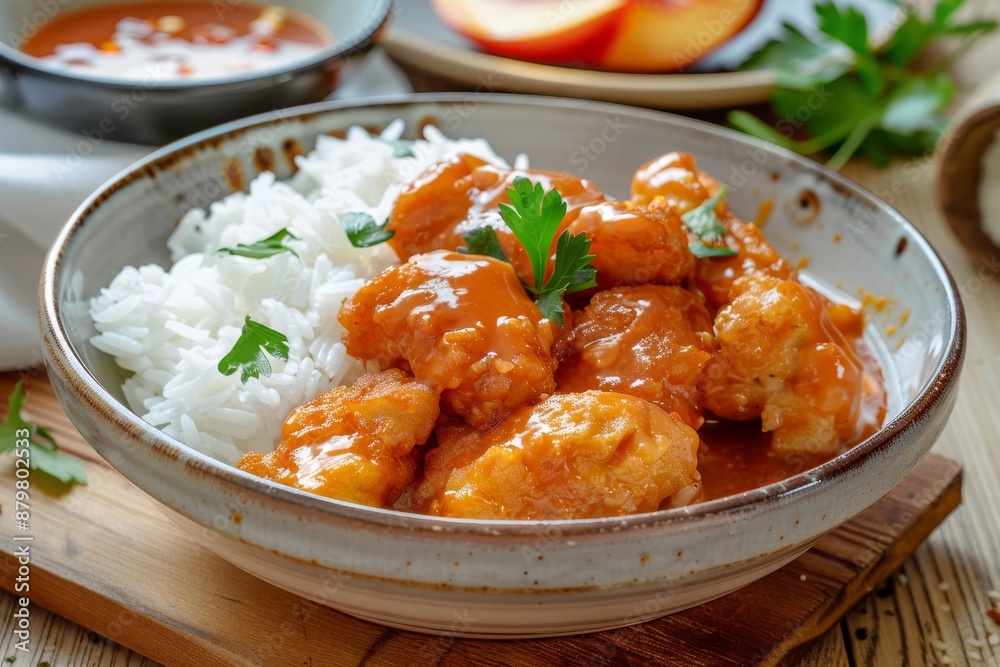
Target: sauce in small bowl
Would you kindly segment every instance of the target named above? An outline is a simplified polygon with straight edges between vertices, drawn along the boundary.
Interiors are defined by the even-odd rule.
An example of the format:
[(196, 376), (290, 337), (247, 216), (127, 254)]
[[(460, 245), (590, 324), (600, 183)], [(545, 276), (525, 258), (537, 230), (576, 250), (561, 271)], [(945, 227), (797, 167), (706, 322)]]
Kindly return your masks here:
[[(366, 55), (374, 46), (390, 17), (393, 0), (60, 0), (51, 11), (39, 12), (35, 2), (0, 2), (0, 106), (37, 121), (78, 133), (94, 141), (110, 140), (158, 145), (235, 119), (318, 101), (328, 96), (346, 75), (345, 64)], [(181, 64), (174, 62), (174, 75), (160, 74), (155, 67), (138, 66), (139, 76), (130, 78), (122, 74), (124, 59), (106, 58), (117, 67), (95, 72), (93, 61), (86, 66), (67, 66), (49, 58), (60, 44), (89, 44), (91, 51), (111, 42), (120, 22), (127, 17), (156, 24), (167, 17), (156, 32), (176, 30), (182, 40), (185, 30), (208, 24), (225, 24), (237, 31), (249, 32), (252, 21), (280, 19), (282, 29), (273, 37), (310, 45), (310, 52), (282, 62), (270, 56), (258, 62), (258, 69), (212, 74), (189, 63), (190, 71), (181, 72)], [(99, 31), (88, 26), (102, 14), (115, 11)], [(267, 3), (279, 2), (286, 12), (267, 11)], [(290, 32), (297, 24), (313, 36)], [(190, 50), (191, 38), (181, 47)]]
[(333, 36), (318, 22), (302, 14), (280, 6), (265, 6), (252, 3), (220, 3), (207, 0), (135, 0), (124, 3), (96, 5), (58, 15), (21, 46), (22, 52), (43, 60), (49, 66), (70, 72), (92, 74), (127, 81), (149, 81), (209, 80), (245, 73), (279, 70), (308, 59), (333, 43)]

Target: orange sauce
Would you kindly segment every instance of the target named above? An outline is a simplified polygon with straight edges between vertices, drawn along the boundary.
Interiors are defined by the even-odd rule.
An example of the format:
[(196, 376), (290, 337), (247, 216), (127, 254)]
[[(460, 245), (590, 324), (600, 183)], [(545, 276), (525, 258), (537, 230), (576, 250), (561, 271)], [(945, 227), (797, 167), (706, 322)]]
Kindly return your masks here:
[(709, 419), (697, 430), (702, 443), (699, 453), (698, 470), (702, 475), (700, 501), (712, 500), (773, 484), (826, 463), (876, 433), (884, 421), (886, 410), (886, 395), (880, 366), (874, 351), (865, 340), (858, 338), (853, 341), (853, 351), (870, 381), (866, 383), (860, 407), (859, 427), (855, 438), (841, 444), (839, 451), (827, 453), (799, 451), (781, 451), (772, 447), (772, 433), (762, 431), (761, 420), (736, 421)]
[(487, 257), (438, 251), (414, 256), (406, 264), (390, 268), (374, 278), (343, 306), (339, 318), (346, 331), (343, 340), (349, 354), (358, 358), (378, 362), (379, 366), (402, 368), (441, 393), (444, 407), (478, 428), (491, 428), (521, 405), (536, 403), (541, 395), (555, 390), (553, 375), (556, 363), (551, 352), (561, 329), (542, 316), (509, 264)]
[(57, 15), (20, 46), (23, 52), (69, 70), (121, 76), (128, 79), (141, 78), (141, 73), (149, 73), (155, 78), (188, 78), (262, 69), (296, 58), (305, 57), (332, 43), (333, 37), (313, 19), (280, 7), (259, 5), (247, 2), (213, 2), (206, 0), (157, 0), (95, 5)]
[(702, 494), (699, 499), (706, 501), (721, 498), (778, 482), (817, 466), (831, 459), (830, 455), (777, 451), (771, 448), (771, 433), (761, 432), (761, 423), (759, 419), (742, 422), (735, 422), (722, 420), (706, 422), (699, 431), (703, 446), (699, 454), (698, 470), (701, 474)]
[(515, 178), (524, 177), (541, 184), (544, 190), (556, 189), (568, 207), (560, 228), (560, 233), (574, 221), (584, 207), (604, 201), (605, 195), (589, 181), (572, 175), (531, 169), (517, 170), (499, 169), (472, 155), (461, 155), (437, 165), (406, 189), (399, 197), (391, 215), (389, 228), (396, 232), (389, 243), (404, 262), (413, 255), (441, 249), (456, 250), (465, 245), (463, 234), (485, 226), (493, 227), (503, 250), (522, 278), (530, 281), (533, 277), (532, 265), (525, 250), (503, 221), (499, 207), (500, 203), (509, 203), (507, 192), (512, 186)]
[[(389, 243), (407, 261), (376, 276), (345, 302), (339, 317), (348, 354), (384, 369), (395, 369), (440, 395), (441, 415), (431, 438), (416, 439), (415, 456), (425, 458), (404, 507), (443, 515), (512, 518), (607, 516), (720, 498), (777, 483), (827, 462), (878, 432), (886, 413), (886, 388), (875, 352), (864, 339), (865, 313), (831, 300), (800, 282), (790, 264), (769, 244), (759, 226), (742, 222), (722, 203), (717, 209), (732, 256), (693, 259), (689, 247), (691, 237), (679, 224), (647, 234), (661, 219), (638, 220), (664, 206), (677, 218), (722, 187), (698, 170), (692, 157), (674, 152), (648, 163), (635, 174), (630, 202), (606, 202), (597, 187), (577, 177), (549, 172), (500, 170), (466, 155), (431, 168), (398, 198), (389, 222), (396, 235)], [(652, 273), (638, 285), (608, 285), (598, 293), (579, 292), (582, 308), (568, 314), (564, 329), (544, 318), (523, 287), (525, 255), (504, 244), (517, 241), (499, 218), (498, 208), (515, 174), (562, 192), (570, 210), (562, 224), (589, 237), (607, 272), (648, 262), (651, 255), (670, 251), (671, 234), (695, 265), (671, 275)], [(667, 492), (661, 488), (640, 503), (630, 501), (651, 487), (640, 477), (664, 459), (634, 457), (668, 423), (678, 439), (699, 445), (700, 490), (687, 478)], [(635, 402), (658, 415), (659, 424), (642, 422), (605, 452), (592, 451), (600, 427), (594, 395), (602, 401)], [(491, 225), (512, 263), (452, 251), (463, 242), (461, 231)], [(882, 311), (890, 301), (864, 292), (865, 310)], [(629, 273), (613, 275), (612, 283), (631, 282)], [(617, 484), (618, 471), (627, 471), (627, 484)], [(446, 508), (449, 494), (461, 500)]]

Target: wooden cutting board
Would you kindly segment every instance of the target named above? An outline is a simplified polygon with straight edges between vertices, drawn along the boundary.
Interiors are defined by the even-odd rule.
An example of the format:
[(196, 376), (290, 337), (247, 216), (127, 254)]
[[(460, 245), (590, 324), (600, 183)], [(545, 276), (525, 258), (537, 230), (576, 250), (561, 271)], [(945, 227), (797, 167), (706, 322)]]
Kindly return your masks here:
[[(559, 665), (680, 664), (712, 667), (787, 664), (902, 563), (960, 502), (962, 471), (956, 463), (932, 454), (895, 490), (870, 509), (823, 538), (811, 550), (786, 567), (730, 595), (688, 611), (634, 627), (583, 636), (542, 640), (487, 641), (422, 635), (380, 627), (318, 605), (261, 582), (199, 546), (161, 514), (158, 505), (108, 467), (73, 428), (61, 410), (44, 375), (36, 373), (28, 378), (30, 397), (26, 412), (34, 423), (50, 427), (64, 449), (86, 460), (89, 485), (60, 494), (33, 478), (31, 498), (31, 601), (164, 664), (186, 666), (455, 665)], [(0, 586), (12, 592), (17, 571), (12, 513), (14, 492), (13, 465), (0, 462)], [(0, 374), (1, 412), (19, 374)]]

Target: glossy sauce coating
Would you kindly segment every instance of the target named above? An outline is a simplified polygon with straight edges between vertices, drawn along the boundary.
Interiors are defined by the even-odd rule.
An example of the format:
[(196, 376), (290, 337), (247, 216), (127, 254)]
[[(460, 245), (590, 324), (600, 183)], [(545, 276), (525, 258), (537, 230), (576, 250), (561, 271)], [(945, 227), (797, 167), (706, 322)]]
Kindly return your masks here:
[(590, 391), (585, 393), (555, 395), (538, 404), (520, 409), (486, 433), (460, 426), (439, 429), (439, 445), (426, 456), (424, 478), (413, 494), (414, 508), (434, 515), (476, 518), (549, 519), (604, 517), (654, 511), (673, 494), (697, 484), (696, 457), (699, 440), (695, 431), (646, 401), (618, 393)]
[[(640, 168), (634, 177), (631, 202), (608, 201), (592, 184), (572, 176), (501, 170), (465, 155), (430, 169), (399, 199), (393, 212), (394, 248), (409, 260), (376, 276), (344, 304), (340, 318), (348, 353), (367, 361), (370, 369), (397, 369), (439, 397), (441, 416), (425, 444), (398, 457), (414, 456), (423, 465), (401, 493), (395, 508), (447, 516), (479, 518), (579, 518), (622, 515), (707, 500), (769, 484), (820, 464), (876, 432), (885, 417), (886, 395), (880, 367), (863, 337), (864, 317), (846, 305), (835, 303), (799, 281), (796, 271), (773, 249), (757, 226), (739, 220), (723, 201), (716, 210), (734, 257), (694, 258), (688, 245), (696, 239), (680, 218), (722, 187), (698, 169), (693, 156), (672, 152)], [(576, 310), (566, 313), (564, 328), (544, 318), (521, 283), (532, 279), (524, 251), (500, 219), (497, 206), (516, 172), (574, 198), (562, 227), (589, 237), (599, 286), (570, 295)], [(462, 231), (491, 225), (512, 262), (428, 248), (463, 245)], [(391, 500), (405, 476), (385, 472)], [(305, 434), (316, 425), (298, 425)]]
[(678, 284), (692, 277), (695, 269), (694, 257), (689, 249), (689, 240), (680, 218), (675, 212), (655, 205), (648, 208), (629, 202), (609, 201), (583, 208), (576, 219), (567, 227), (571, 234), (586, 234), (591, 241), (590, 251), (595, 257), (592, 263), (597, 270), (597, 286), (599, 290), (626, 285), (657, 284)]
[(667, 153), (649, 162), (637, 169), (633, 177), (631, 187), (631, 199), (634, 203), (648, 206), (655, 198), (662, 198), (668, 208), (681, 215), (699, 206), (710, 196), (700, 179), (695, 157), (689, 154), (675, 151)]
[(763, 431), (759, 420), (737, 422), (714, 419), (705, 423), (698, 431), (702, 443), (698, 458), (698, 468), (702, 478), (699, 500), (706, 501), (721, 498), (776, 483), (826, 462), (831, 458), (828, 453), (789, 452), (776, 450), (771, 447), (772, 433)]
[[(743, 222), (722, 201), (717, 210), (720, 219), (727, 230), (724, 240), (725, 244), (738, 254), (731, 257), (720, 257), (696, 263), (694, 285), (705, 294), (709, 303), (715, 306), (721, 306), (730, 302), (733, 285), (740, 277), (755, 273), (761, 273), (781, 279), (791, 279), (794, 274), (793, 268), (771, 245), (766, 239), (763, 232), (756, 224)], [(722, 187), (718, 181), (703, 173), (699, 173), (699, 180), (713, 197)]]
[(561, 328), (543, 317), (521, 285), (511, 265), (486, 257), (440, 251), (411, 257), (407, 263), (389, 269), (367, 283), (355, 296), (345, 301), (339, 318), (346, 331), (344, 341), (350, 355), (376, 363), (379, 368), (403, 368), (441, 393), (444, 408), (478, 429), (491, 427), (522, 405), (531, 404), (555, 388), (553, 373), (557, 365), (552, 353)]
[(413, 447), (426, 442), (434, 427), (439, 413), (438, 394), (401, 371), (393, 369), (376, 375), (364, 376), (350, 386), (340, 386), (293, 411), (283, 427), (283, 440), (273, 453), (249, 453), (237, 464), (241, 469), (264, 478), (331, 498), (380, 507), (391, 506), (413, 480), (419, 461)]
[(578, 392), (592, 389), (625, 393), (645, 399), (670, 413), (676, 413), (679, 419), (695, 429), (702, 424), (702, 412), (696, 401), (696, 383), (704, 367), (712, 357), (716, 347), (712, 332), (712, 320), (700, 296), (678, 286), (642, 285), (598, 292), (578, 317), (570, 341), (570, 353), (557, 372), (557, 389), (562, 392)]
[(495, 167), (474, 156), (460, 155), (452, 160), (436, 165), (423, 174), (400, 195), (390, 217), (390, 228), (396, 232), (389, 244), (404, 261), (413, 255), (441, 249), (454, 250), (465, 246), (464, 233), (486, 226), (494, 228), (501, 246), (521, 277), (529, 281), (533, 279), (533, 270), (527, 254), (501, 218), (499, 203), (509, 203), (507, 192), (516, 177), (527, 177), (534, 183), (541, 183), (545, 190), (556, 189), (567, 203), (567, 212), (559, 232), (570, 225), (582, 208), (605, 199), (605, 195), (590, 182), (573, 175), (529, 169), (509, 170)]
[[(848, 338), (828, 315), (829, 301), (812, 289), (797, 282), (757, 273), (737, 279), (731, 292), (732, 302), (721, 310), (714, 321), (720, 348), (698, 381), (704, 406), (720, 417), (738, 421), (761, 417), (763, 430), (773, 433), (773, 449), (835, 454), (842, 444), (854, 444), (879, 428), (884, 414), (885, 394), (880, 374), (874, 375), (857, 351), (858, 339)], [(883, 406), (881, 411), (870, 409), (872, 405)]]

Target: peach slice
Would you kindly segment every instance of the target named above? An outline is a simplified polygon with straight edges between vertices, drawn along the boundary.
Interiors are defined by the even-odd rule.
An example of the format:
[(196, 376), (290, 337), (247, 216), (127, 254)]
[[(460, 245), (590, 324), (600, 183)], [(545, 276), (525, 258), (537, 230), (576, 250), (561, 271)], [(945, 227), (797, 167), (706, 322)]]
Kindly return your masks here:
[(445, 24), (475, 42), (488, 52), (505, 57), (550, 63), (595, 62), (608, 46), (618, 27), (630, 2), (626, 0), (431, 0), (434, 10)]
[(643, 72), (660, 72), (681, 70), (699, 60), (734, 36), (750, 23), (761, 7), (763, 0), (632, 0), (624, 17), (609, 45), (592, 64), (603, 69), (618, 71)]

